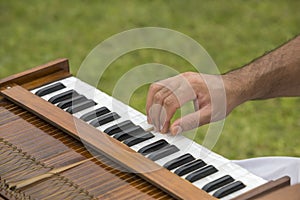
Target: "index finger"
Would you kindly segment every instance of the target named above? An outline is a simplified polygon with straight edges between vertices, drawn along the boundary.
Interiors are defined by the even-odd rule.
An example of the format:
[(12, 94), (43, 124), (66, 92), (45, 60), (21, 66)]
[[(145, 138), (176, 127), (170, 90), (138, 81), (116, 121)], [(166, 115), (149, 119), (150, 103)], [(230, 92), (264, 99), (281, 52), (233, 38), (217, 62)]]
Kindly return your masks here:
[[(151, 107), (155, 102), (155, 96), (160, 90), (164, 89), (168, 90), (172, 92), (179, 87), (180, 83), (177, 81), (174, 81), (174, 79), (176, 80), (177, 75), (176, 77), (172, 77), (156, 82), (151, 84), (149, 88), (147, 97), (146, 106), (147, 121), (152, 124), (152, 121), (150, 117), (150, 111)], [(158, 103), (161, 104), (162, 104), (162, 102)], [(162, 98), (161, 100), (163, 100)]]
[(152, 123), (152, 122), (149, 116), (150, 113), (149, 112), (151, 105), (152, 107), (154, 95), (160, 90), (164, 87), (162, 86), (164, 85), (156, 83), (152, 83), (149, 88), (146, 102), (146, 109), (147, 119), (148, 123)]

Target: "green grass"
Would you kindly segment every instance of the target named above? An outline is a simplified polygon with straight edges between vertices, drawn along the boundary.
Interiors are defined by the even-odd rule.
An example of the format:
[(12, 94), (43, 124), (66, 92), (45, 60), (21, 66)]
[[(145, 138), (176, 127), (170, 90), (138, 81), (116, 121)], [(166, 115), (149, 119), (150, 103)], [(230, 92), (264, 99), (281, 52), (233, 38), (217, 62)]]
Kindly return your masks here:
[[(60, 57), (70, 58), (71, 71), (75, 74), (84, 58), (100, 42), (115, 34), (132, 28), (152, 26), (168, 28), (181, 32), (193, 38), (207, 50), (214, 60), (222, 73), (243, 65), (255, 58), (283, 43), (300, 32), (299, 24), (300, 22), (299, 1), (289, 0), (240, 1), (236, 0), (218, 1), (148, 1), (144, 0), (126, 1), (41, 1), (37, 0), (23, 1), (10, 1), (0, 0), (0, 78), (13, 74)], [(257, 156), (278, 155), (300, 156), (300, 142), (299, 138), (300, 122), (300, 98), (282, 98), (263, 101), (248, 102), (234, 110), (226, 120), (222, 134), (214, 150), (228, 158), (237, 159)], [(139, 50), (123, 56), (111, 65), (103, 77), (106, 82), (99, 87), (110, 94), (118, 78), (132, 67), (146, 63), (155, 62), (171, 66), (181, 72), (188, 71), (193, 69), (186, 61), (172, 54), (156, 50)], [(145, 100), (147, 92), (147, 85), (138, 89), (132, 98), (130, 104), (144, 113)], [(207, 126), (199, 128), (196, 139), (200, 144), (203, 139)]]

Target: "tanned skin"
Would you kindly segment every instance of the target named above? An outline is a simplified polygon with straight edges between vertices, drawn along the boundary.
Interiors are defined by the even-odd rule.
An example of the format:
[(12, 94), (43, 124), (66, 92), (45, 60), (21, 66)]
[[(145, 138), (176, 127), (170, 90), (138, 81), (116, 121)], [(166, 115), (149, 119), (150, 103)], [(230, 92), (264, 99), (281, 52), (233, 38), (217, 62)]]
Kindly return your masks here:
[[(237, 106), (249, 100), (265, 99), (279, 97), (291, 97), (300, 96), (300, 36), (298, 36), (267, 54), (240, 68), (222, 75), (211, 75), (192, 72), (186, 72), (170, 78), (151, 84), (148, 93), (146, 107), (148, 122), (154, 125), (155, 129), (163, 133), (169, 132), (174, 135), (185, 131), (190, 130), (205, 124), (223, 119)], [(170, 125), (170, 121), (177, 109), (189, 101), (194, 101), (195, 112), (177, 119)], [(212, 104), (212, 99), (220, 99), (220, 102)], [(225, 107), (225, 112), (219, 112)]]

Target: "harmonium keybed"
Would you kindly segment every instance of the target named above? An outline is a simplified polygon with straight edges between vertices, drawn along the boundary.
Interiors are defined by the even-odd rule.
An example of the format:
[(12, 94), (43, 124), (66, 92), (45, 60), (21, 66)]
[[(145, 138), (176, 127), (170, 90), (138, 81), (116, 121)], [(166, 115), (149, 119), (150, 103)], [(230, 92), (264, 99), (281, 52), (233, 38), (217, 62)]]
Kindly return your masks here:
[(144, 199), (240, 199), (254, 199), (289, 185), (289, 177), (284, 177), (273, 182), (268, 182), (231, 162), (227, 159), (212, 152), (183, 136), (171, 136), (167, 134), (160, 134), (153, 131), (151, 125), (147, 124), (145, 116), (139, 112), (73, 76), (69, 72), (68, 59), (59, 59), (49, 63), (3, 79), (0, 82), (0, 199)]

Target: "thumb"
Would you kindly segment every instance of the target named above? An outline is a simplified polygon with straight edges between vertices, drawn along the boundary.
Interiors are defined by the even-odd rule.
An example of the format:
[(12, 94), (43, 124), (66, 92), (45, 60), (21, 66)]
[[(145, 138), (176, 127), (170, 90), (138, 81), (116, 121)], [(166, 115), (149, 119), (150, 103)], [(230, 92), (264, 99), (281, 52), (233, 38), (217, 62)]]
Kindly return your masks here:
[(197, 111), (184, 116), (174, 121), (170, 128), (170, 133), (173, 135), (179, 134), (185, 131), (188, 131), (196, 128), (205, 124), (208, 124), (211, 120), (211, 109), (210, 109), (207, 107), (203, 108), (201, 108), (201, 109)]

